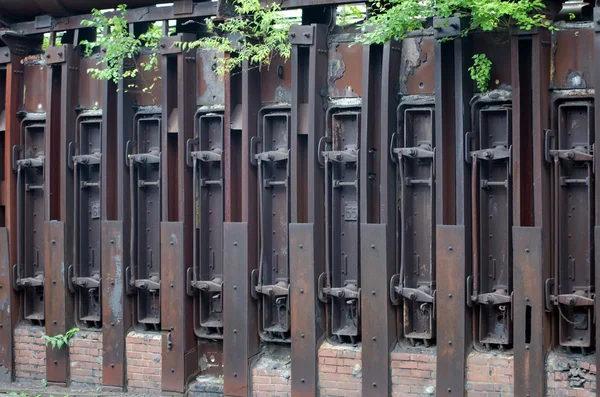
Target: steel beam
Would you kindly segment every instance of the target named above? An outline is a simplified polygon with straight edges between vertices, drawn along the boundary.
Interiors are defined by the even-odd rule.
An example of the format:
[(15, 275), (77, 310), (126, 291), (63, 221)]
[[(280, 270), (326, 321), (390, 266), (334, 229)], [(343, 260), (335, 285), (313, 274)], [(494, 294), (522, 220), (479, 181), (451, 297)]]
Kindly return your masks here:
[[(14, 328), (21, 314), (20, 310), (16, 310), (22, 300), (22, 296), (12, 286), (15, 277), (13, 265), (17, 262), (16, 256), (17, 248), (17, 176), (12, 167), (14, 159), (10, 149), (20, 144), (20, 122), (17, 115), (23, 101), (23, 66), (20, 61), (22, 57), (10, 53), (6, 60), (4, 103), (5, 126), (4, 137), (4, 147), (9, 148), (4, 157), (4, 185), (5, 221), (4, 226), (7, 230), (6, 240), (0, 246), (0, 257), (2, 261), (0, 275), (0, 301), (9, 303), (0, 309), (0, 320), (2, 324), (0, 331), (0, 379), (10, 381), (14, 379), (14, 359), (13, 342)], [(6, 272), (4, 266), (8, 266)]]
[[(47, 222), (46, 233), (46, 256), (47, 260), (45, 274), (46, 334), (52, 336), (65, 333), (72, 328), (74, 301), (68, 290), (68, 281), (65, 277), (68, 273), (68, 266), (73, 263), (73, 209), (74, 185), (73, 174), (68, 167), (70, 154), (67, 145), (74, 140), (75, 118), (75, 101), (78, 90), (79, 72), (79, 53), (70, 43), (59, 46), (50, 46), (46, 51), (47, 63), (52, 67), (48, 77), (46, 133), (48, 138), (46, 142), (46, 162), (47, 166), (44, 190), (47, 195), (45, 217)], [(46, 378), (48, 383), (68, 384), (69, 380), (69, 360), (68, 349), (54, 350), (50, 344), (47, 348), (47, 357)]]
[(361, 161), (363, 165), (361, 169), (361, 211), (361, 247), (360, 251), (362, 268), (361, 281), (363, 293), (361, 305), (363, 336), (362, 353), (363, 367), (362, 396), (377, 396), (390, 393), (390, 361), (381, 358), (388, 357), (395, 342), (396, 324), (393, 307), (389, 295), (388, 285), (395, 269), (396, 247), (395, 231), (397, 207), (395, 198), (396, 182), (393, 159), (389, 155), (392, 138), (396, 131), (398, 102), (395, 90), (399, 82), (401, 58), (401, 43), (392, 42), (382, 46), (373, 45), (363, 48), (363, 98), (362, 117), (363, 127)]
[(161, 227), (161, 263), (166, 264), (161, 267), (160, 276), (163, 293), (161, 300), (161, 320), (163, 340), (162, 379), (162, 390), (183, 393), (189, 378), (198, 370), (198, 354), (193, 324), (193, 299), (187, 293), (187, 274), (192, 265), (194, 224), (188, 220), (194, 219), (192, 187), (193, 172), (187, 165), (187, 141), (194, 138), (195, 91), (188, 88), (196, 86), (196, 51), (184, 51), (179, 47), (173, 45), (174, 40), (182, 42), (195, 40), (195, 36), (187, 34), (179, 34), (175, 36), (163, 38), (161, 49), (163, 70), (162, 130), (163, 162), (161, 180), (162, 185), (163, 221)]
[[(467, 63), (470, 58), (470, 39), (466, 37), (443, 42), (437, 41), (435, 57), (436, 146), (440, 148), (436, 153), (436, 256), (436, 285), (438, 302), (433, 304), (444, 309), (438, 312), (436, 320), (437, 338), (437, 369), (436, 388), (438, 396), (450, 396), (465, 394), (465, 372), (467, 354), (471, 345), (472, 325), (472, 312), (466, 308), (466, 277), (471, 274), (470, 243), (470, 196), (468, 187), (469, 173), (464, 160), (464, 137), (469, 127), (469, 101), (471, 97), (471, 83), (467, 74)], [(433, 20), (437, 39), (458, 36), (466, 21), (458, 18), (451, 18), (447, 20)], [(446, 368), (456, 368), (456, 372), (448, 372)]]
[[(292, 397), (318, 396), (318, 348), (324, 336), (325, 328), (325, 307), (317, 298), (319, 276), (324, 272), (324, 215), (323, 206), (316, 204), (324, 201), (323, 171), (318, 160), (318, 145), (325, 132), (325, 116), (320, 91), (327, 83), (327, 26), (320, 24), (293, 26), (290, 33), (292, 46), (292, 77), (291, 184), (291, 223), (289, 227), (290, 251), (290, 298), (293, 303), (291, 307)], [(307, 33), (310, 40), (302, 41)]]
[(249, 391), (249, 360), (259, 352), (258, 326), (256, 313), (258, 309), (256, 300), (252, 299), (250, 291), (252, 270), (257, 269), (258, 253), (257, 171), (250, 161), (252, 138), (257, 136), (257, 123), (260, 106), (260, 71), (244, 63), (240, 75), (234, 75), (241, 70), (234, 70), (226, 76), (225, 123), (225, 178), (227, 182), (225, 188), (224, 261), (225, 282), (227, 286), (223, 292), (224, 306), (223, 322), (224, 326), (224, 392), (226, 396), (246, 396)]
[[(512, 40), (512, 79), (517, 89), (513, 94), (513, 125), (518, 128), (517, 145), (513, 164), (517, 172), (513, 183), (515, 187), (514, 200), (519, 200), (519, 205), (515, 205), (513, 235), (513, 275), (515, 295), (513, 304), (514, 316), (514, 330), (515, 370), (514, 375), (515, 395), (532, 396), (543, 395), (545, 388), (545, 374), (544, 355), (551, 343), (551, 325), (549, 317), (537, 306), (538, 296), (544, 289), (543, 281), (550, 278), (550, 263), (554, 250), (550, 242), (550, 217), (551, 209), (549, 167), (544, 158), (545, 129), (549, 128), (549, 96), (547, 88), (550, 75), (550, 42), (549, 33), (541, 29), (525, 32), (514, 30)], [(521, 240), (531, 235), (520, 235), (522, 228), (522, 233), (532, 233), (531, 238), (540, 239), (541, 246), (524, 247)], [(527, 333), (538, 341), (528, 346), (525, 339)], [(533, 252), (541, 252), (535, 258), (531, 255), (523, 256), (526, 248)], [(535, 275), (528, 275), (532, 271), (536, 271)], [(526, 302), (525, 298), (529, 298), (531, 303)], [(543, 299), (538, 305), (544, 305)], [(531, 240), (535, 245), (537, 240)], [(539, 251), (532, 251), (535, 247)], [(527, 167), (532, 170), (530, 174)]]
[[(596, 205), (594, 217), (595, 226), (594, 231), (595, 240), (594, 244), (595, 254), (594, 261), (594, 280), (592, 281), (597, 294), (600, 289), (600, 205)], [(594, 121), (595, 141), (600, 143), (600, 70), (595, 67), (593, 79), (594, 85), (599, 92), (595, 92), (594, 113)], [(594, 26), (594, 65), (600, 65), (600, 7), (595, 7), (593, 12)], [(600, 351), (600, 321), (595, 321), (595, 333), (596, 337), (595, 342), (596, 352)], [(600, 183), (596, 183), (594, 191), (596, 203), (600, 197)], [(595, 175), (600, 175), (600, 161), (594, 161), (594, 169)], [(599, 318), (600, 314), (600, 306), (596, 302), (594, 313), (595, 318)], [(596, 365), (600, 365), (600, 354), (596, 354)], [(595, 155), (597, 159), (597, 149)]]

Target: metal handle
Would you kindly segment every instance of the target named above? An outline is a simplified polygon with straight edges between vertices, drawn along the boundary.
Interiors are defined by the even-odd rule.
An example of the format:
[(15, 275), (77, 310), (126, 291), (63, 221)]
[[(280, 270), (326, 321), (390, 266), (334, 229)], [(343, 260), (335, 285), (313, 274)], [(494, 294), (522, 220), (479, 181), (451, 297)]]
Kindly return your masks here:
[(256, 145), (262, 142), (262, 138), (257, 136), (253, 136), (251, 139), (250, 144), (250, 162), (253, 166), (257, 166), (256, 151)]
[(317, 152), (317, 158), (320, 165), (323, 166), (325, 165), (324, 159), (322, 153), (323, 153), (325, 144), (331, 143), (331, 138), (327, 136), (322, 136), (324, 137), (321, 137), (318, 143)]
[(546, 162), (551, 163), (552, 163), (552, 159), (550, 153), (551, 148), (550, 150), (551, 141), (553, 141), (555, 137), (555, 131), (551, 130), (547, 130), (545, 131), (544, 150), (544, 155)]
[(17, 162), (18, 160), (19, 154), (21, 153), (21, 149), (20, 145), (15, 145), (13, 146), (12, 155), (12, 167), (15, 172), (17, 172), (18, 168)]
[(473, 161), (471, 155), (471, 143), (475, 134), (474, 132), (468, 132), (465, 134), (464, 141), (464, 154), (465, 162), (469, 164)]
[(393, 133), (390, 140), (389, 148), (389, 152), (390, 158), (392, 162), (397, 163), (398, 161), (398, 159), (396, 157), (396, 155), (393, 150), (394, 150), (396, 142), (396, 133)]
[(129, 139), (126, 143), (125, 152), (125, 166), (129, 168), (131, 163), (129, 159), (129, 157), (131, 153), (131, 145), (132, 141), (130, 140)]
[(199, 139), (188, 139), (186, 142), (186, 164), (189, 168), (194, 166), (193, 162), (191, 158), (191, 148), (193, 145), (197, 145), (199, 143)]
[(69, 142), (68, 148), (67, 159), (67, 165), (70, 170), (73, 170), (74, 168), (73, 155), (74, 157), (74, 142)]

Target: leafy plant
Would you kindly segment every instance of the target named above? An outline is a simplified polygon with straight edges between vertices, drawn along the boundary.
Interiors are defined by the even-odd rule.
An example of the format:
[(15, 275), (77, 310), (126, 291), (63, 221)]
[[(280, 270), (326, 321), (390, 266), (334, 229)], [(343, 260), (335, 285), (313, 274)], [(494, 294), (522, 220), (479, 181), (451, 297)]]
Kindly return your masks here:
[(343, 5), (338, 7), (338, 14), (336, 24), (340, 26), (345, 26), (359, 22), (365, 20), (365, 14), (364, 5), (362, 8), (358, 6), (354, 5)]
[(475, 81), (479, 91), (483, 93), (488, 91), (490, 79), (491, 79), (491, 69), (492, 63), (490, 59), (484, 54), (475, 54), (472, 58), (474, 62), (472, 66), (468, 68), (471, 78)]
[(280, 5), (275, 2), (262, 6), (259, 0), (234, 0), (235, 11), (238, 15), (217, 24), (214, 19), (205, 19), (208, 32), (220, 34), (200, 38), (196, 41), (176, 43), (184, 50), (198, 48), (214, 49), (230, 55), (217, 59), (216, 73), (221, 75), (238, 67), (245, 61), (255, 66), (269, 65), (274, 56), (279, 56), (285, 59), (289, 58), (291, 54), (291, 45), (289, 41), (289, 34), (291, 22), (282, 12)]
[(52, 345), (52, 349), (56, 348), (60, 350), (63, 346), (68, 345), (69, 341), (74, 337), (79, 330), (78, 328), (73, 328), (69, 330), (64, 334), (60, 334), (53, 336), (49, 336), (44, 333), (43, 332), (41, 337), (44, 341), (46, 346), (50, 344)]
[(400, 40), (404, 38), (413, 31), (423, 29), (425, 20), (432, 17), (447, 18), (452, 16), (467, 17), (471, 20), (469, 24), (461, 33), (463, 36), (474, 30), (479, 29), (489, 31), (502, 27), (507, 27), (514, 23), (523, 30), (529, 30), (535, 27), (542, 27), (551, 28), (551, 24), (543, 13), (545, 6), (542, 0), (374, 0), (372, 4), (372, 12), (364, 26), (366, 31), (359, 41), (366, 44), (383, 44), (393, 39)]
[[(96, 9), (92, 11), (92, 20), (83, 20), (82, 25), (96, 29), (97, 33), (95, 41), (82, 40), (80, 44), (85, 46), (85, 56), (91, 56), (95, 48), (100, 47), (104, 53), (98, 62), (96, 68), (90, 68), (86, 71), (95, 78), (101, 80), (109, 80), (115, 83), (126, 78), (134, 78), (142, 72), (158, 71), (158, 45), (162, 36), (161, 25), (157, 23), (152, 24), (146, 32), (137, 37), (130, 31), (126, 18), (127, 13), (126, 5), (118, 5), (116, 14), (108, 17), (102, 12)], [(148, 61), (138, 63), (136, 58), (144, 50), (149, 53)], [(150, 92), (160, 77), (154, 77), (152, 83), (144, 85), (143, 92)], [(132, 60), (134, 67), (125, 67), (125, 61)], [(129, 84), (128, 88), (136, 88), (136, 84)]]

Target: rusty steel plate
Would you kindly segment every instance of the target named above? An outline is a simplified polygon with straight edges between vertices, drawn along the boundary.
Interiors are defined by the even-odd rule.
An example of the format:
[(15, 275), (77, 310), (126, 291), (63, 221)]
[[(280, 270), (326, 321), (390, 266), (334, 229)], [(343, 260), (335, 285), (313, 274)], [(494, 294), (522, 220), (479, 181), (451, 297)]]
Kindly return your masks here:
[(544, 287), (543, 272), (544, 256), (541, 227), (515, 227), (513, 229), (513, 243), (514, 301), (514, 386), (515, 396), (543, 396), (545, 380), (545, 353), (543, 337), (544, 333), (543, 325), (544, 309)]
[[(71, 328), (73, 308), (72, 300), (68, 292), (65, 277), (67, 273), (65, 261), (65, 223), (56, 221), (45, 222), (45, 256), (46, 260), (44, 294), (46, 318), (45, 333), (50, 336), (64, 334)], [(48, 345), (46, 351), (46, 379), (48, 383), (59, 384), (67, 384), (69, 376), (69, 349), (53, 349), (52, 345)]]
[(291, 366), (292, 392), (292, 397), (307, 397), (316, 395), (318, 363), (318, 343), (324, 331), (324, 324), (320, 321), (323, 308), (317, 297), (316, 281), (318, 276), (315, 271), (315, 265), (314, 224), (310, 223), (305, 224), (293, 223), (289, 225), (290, 273), (291, 286), (290, 291), (290, 300), (295, 303), (291, 306), (291, 352), (292, 362)]
[(250, 285), (248, 274), (248, 222), (225, 222), (224, 227), (224, 271), (227, 282), (223, 289), (224, 310), (223, 319), (225, 324), (223, 349), (224, 361), (224, 392), (226, 396), (246, 397), (248, 393), (249, 365), (247, 358), (249, 346), (248, 332), (256, 333), (258, 329), (248, 329), (249, 315), (255, 315), (255, 311), (249, 308), (251, 298), (249, 289)]
[(389, 394), (390, 388), (390, 369), (389, 356), (392, 344), (395, 340), (393, 329), (387, 325), (394, 320), (394, 312), (388, 296), (388, 285), (391, 274), (389, 262), (394, 259), (389, 257), (387, 243), (394, 238), (387, 235), (387, 224), (361, 224), (361, 264), (365, 270), (362, 274), (362, 300), (361, 304), (363, 341), (362, 346), (362, 396), (366, 397), (370, 396), (375, 397)]
[(463, 396), (465, 392), (465, 373), (467, 342), (467, 330), (465, 282), (466, 276), (465, 261), (465, 227), (461, 225), (437, 225), (436, 232), (436, 247), (437, 259), (436, 263), (437, 275), (436, 305), (443, 309), (438, 311), (436, 320), (437, 330), (437, 363), (436, 396), (441, 397)]
[(125, 293), (123, 259), (123, 221), (102, 221), (102, 271), (102, 338), (103, 343), (102, 360), (102, 387), (114, 387), (123, 389), (125, 385), (125, 345), (126, 333), (129, 326), (129, 307), (130, 303)]
[[(596, 292), (600, 290), (600, 226), (596, 226), (594, 229), (595, 243), (595, 270), (595, 278), (594, 283)], [(600, 351), (600, 338), (597, 336), (600, 335), (600, 321), (596, 321), (595, 326), (596, 341), (595, 345), (596, 349), (596, 352)], [(599, 305), (595, 305), (595, 318), (600, 318)], [(600, 362), (600, 355), (596, 353), (596, 367)]]
[[(186, 270), (184, 260), (184, 222), (161, 222), (161, 262), (168, 265), (161, 267), (161, 281), (163, 298), (161, 307), (162, 329), (162, 390), (183, 393), (185, 389), (187, 378), (197, 366), (198, 358), (191, 327), (187, 328), (183, 309), (191, 298), (186, 295)], [(195, 360), (196, 366), (192, 367)]]
[(11, 273), (8, 229), (4, 227), (0, 229), (0, 381), (4, 381), (8, 382), (12, 381), (14, 373), (13, 352), (13, 323), (11, 309), (13, 302), (13, 298), (11, 290)]

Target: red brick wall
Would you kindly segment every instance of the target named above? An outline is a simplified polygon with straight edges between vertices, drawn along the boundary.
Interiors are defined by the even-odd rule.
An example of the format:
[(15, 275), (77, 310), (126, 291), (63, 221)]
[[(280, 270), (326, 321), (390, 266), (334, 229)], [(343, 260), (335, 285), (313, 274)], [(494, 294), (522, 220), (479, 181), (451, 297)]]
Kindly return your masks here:
[(70, 340), (69, 349), (71, 372), (71, 381), (73, 384), (102, 385), (102, 333), (99, 331), (79, 331), (74, 338)]
[(361, 345), (356, 347), (345, 345), (333, 345), (325, 341), (319, 349), (318, 355), (319, 363), (319, 385), (321, 397), (358, 397), (361, 395), (362, 379)]
[(594, 355), (583, 356), (579, 355), (567, 355), (553, 352), (548, 355), (546, 363), (547, 377), (547, 396), (586, 397), (594, 397), (596, 388), (596, 368)]
[(467, 363), (467, 383), (466, 388), (468, 397), (512, 397), (514, 393), (513, 383), (514, 357), (508, 354), (488, 353), (483, 353), (474, 351), (468, 356)]
[(15, 373), (16, 379), (41, 380), (46, 379), (46, 349), (44, 341), (41, 338), (43, 327), (21, 325), (16, 327), (14, 335)]
[(139, 393), (148, 393), (159, 392), (161, 389), (161, 372), (162, 368), (161, 359), (161, 335), (157, 333), (143, 333), (132, 331), (126, 336), (127, 371), (128, 387), (128, 391)]
[(392, 352), (390, 365), (391, 369), (391, 387), (392, 397), (415, 396), (435, 396), (435, 390), (436, 362), (435, 348), (424, 348), (398, 347)]
[(291, 352), (289, 348), (278, 348), (271, 346), (263, 352), (261, 358), (252, 366), (252, 387), (253, 397), (291, 397)]

